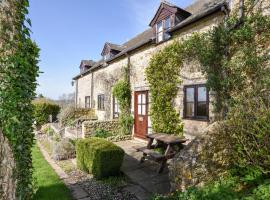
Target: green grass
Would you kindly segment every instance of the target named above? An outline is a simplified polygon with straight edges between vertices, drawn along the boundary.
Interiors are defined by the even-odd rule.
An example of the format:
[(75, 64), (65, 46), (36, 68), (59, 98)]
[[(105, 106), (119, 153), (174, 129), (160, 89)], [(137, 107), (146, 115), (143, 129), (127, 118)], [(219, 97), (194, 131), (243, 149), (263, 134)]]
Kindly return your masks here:
[(71, 200), (71, 197), (70, 192), (51, 167), (46, 160), (45, 160), (36, 144), (33, 148), (32, 153), (33, 157), (34, 175), (34, 180), (36, 181), (37, 191), (34, 200), (51, 200), (55, 199), (60, 200)]

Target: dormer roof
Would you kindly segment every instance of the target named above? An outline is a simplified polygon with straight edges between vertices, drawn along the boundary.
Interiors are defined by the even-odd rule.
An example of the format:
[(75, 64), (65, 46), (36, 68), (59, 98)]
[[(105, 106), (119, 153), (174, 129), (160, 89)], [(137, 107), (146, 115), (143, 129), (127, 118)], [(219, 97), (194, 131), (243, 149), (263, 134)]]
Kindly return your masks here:
[(92, 60), (82, 60), (80, 64), (80, 68), (85, 67), (83, 66), (92, 67), (94, 66), (96, 62), (95, 62)]
[(153, 27), (157, 22), (171, 15), (175, 14), (179, 14), (186, 18), (190, 16), (192, 14), (187, 11), (167, 1), (165, 1), (163, 0), (160, 4), (160, 5), (154, 17), (151, 21), (149, 25), (149, 26)]
[(117, 52), (121, 52), (125, 47), (121, 45), (114, 44), (112, 43), (106, 42), (103, 48), (101, 55), (103, 56), (105, 55), (112, 50)]

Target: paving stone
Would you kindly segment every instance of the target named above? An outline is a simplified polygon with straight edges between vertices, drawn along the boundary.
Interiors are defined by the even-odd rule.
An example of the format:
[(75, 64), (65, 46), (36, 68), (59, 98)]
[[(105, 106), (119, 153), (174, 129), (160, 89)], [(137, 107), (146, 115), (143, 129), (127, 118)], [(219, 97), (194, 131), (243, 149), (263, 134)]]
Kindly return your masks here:
[(88, 197), (88, 193), (87, 193), (78, 185), (70, 185), (69, 187), (71, 191), (72, 195), (74, 199), (80, 199)]
[(151, 196), (152, 194), (147, 191), (141, 187), (137, 185), (131, 185), (126, 187), (123, 189), (131, 193), (135, 194), (138, 199), (139, 200), (148, 200)]

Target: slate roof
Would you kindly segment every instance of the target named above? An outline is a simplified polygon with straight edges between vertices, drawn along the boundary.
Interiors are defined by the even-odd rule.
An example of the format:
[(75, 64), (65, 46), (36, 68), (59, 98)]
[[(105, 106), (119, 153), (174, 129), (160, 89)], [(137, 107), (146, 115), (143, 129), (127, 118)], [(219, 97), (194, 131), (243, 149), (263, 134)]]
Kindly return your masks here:
[(81, 67), (82, 65), (86, 66), (90, 66), (90, 67), (94, 66), (96, 62), (95, 62), (92, 60), (82, 60), (81, 63)]
[[(181, 22), (171, 29), (169, 32), (173, 32), (180, 29), (181, 28), (199, 20), (221, 9), (222, 7), (227, 5), (227, 1), (225, 0), (198, 0), (186, 8), (184, 9), (187, 11), (191, 13), (192, 15)], [(154, 37), (152, 28), (150, 28), (139, 34), (130, 40), (121, 45), (115, 45), (117, 44), (108, 43), (111, 45), (115, 48), (121, 49), (120, 53), (117, 54), (117, 55), (110, 59), (106, 61), (108, 64), (109, 63), (117, 58), (118, 58), (129, 52), (138, 48), (155, 40), (155, 37)], [(87, 74), (92, 70), (96, 69), (103, 66), (106, 63), (102, 58), (101, 60), (95, 63), (93, 67), (81, 74), (80, 74), (73, 78), (73, 80), (75, 80), (82, 76), (86, 75)], [(170, 4), (174, 7), (176, 5)]]
[(121, 45), (119, 45), (107, 42), (106, 44), (110, 46), (110, 48), (114, 50), (121, 51), (125, 49), (125, 46)]

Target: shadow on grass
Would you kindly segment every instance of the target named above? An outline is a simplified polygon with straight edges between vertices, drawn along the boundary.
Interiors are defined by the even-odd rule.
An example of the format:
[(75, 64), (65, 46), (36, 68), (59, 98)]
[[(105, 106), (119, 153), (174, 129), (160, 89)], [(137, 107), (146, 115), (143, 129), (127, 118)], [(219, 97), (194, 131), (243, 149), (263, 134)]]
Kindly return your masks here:
[(46, 186), (40, 186), (37, 191), (34, 197), (34, 200), (70, 200), (72, 199), (70, 193), (68, 189), (63, 183), (59, 183), (59, 184), (50, 185)]

